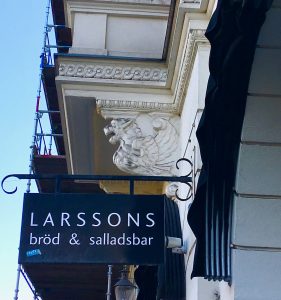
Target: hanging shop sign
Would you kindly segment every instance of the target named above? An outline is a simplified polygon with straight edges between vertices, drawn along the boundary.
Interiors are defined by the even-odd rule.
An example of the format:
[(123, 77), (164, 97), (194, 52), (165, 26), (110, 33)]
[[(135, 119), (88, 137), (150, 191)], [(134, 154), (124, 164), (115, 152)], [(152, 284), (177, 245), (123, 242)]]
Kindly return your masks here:
[(164, 262), (164, 196), (122, 195), (111, 195), (103, 194), (99, 195), (79, 194), (25, 194), (24, 198), (19, 256), (19, 263), (91, 263), (114, 264), (159, 264)]

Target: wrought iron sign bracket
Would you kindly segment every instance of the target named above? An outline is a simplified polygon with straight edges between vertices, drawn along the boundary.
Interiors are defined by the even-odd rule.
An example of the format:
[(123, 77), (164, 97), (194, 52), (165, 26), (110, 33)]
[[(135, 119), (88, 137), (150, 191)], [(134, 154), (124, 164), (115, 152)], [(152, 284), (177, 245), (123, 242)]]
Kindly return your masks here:
[(176, 164), (176, 168), (179, 169), (179, 163), (183, 161), (189, 163), (191, 171), (187, 175), (181, 176), (138, 176), (130, 175), (126, 176), (104, 175), (79, 175), (57, 174), (11, 174), (6, 176), (2, 179), (1, 186), (3, 191), (8, 194), (13, 194), (17, 191), (17, 187), (11, 191), (9, 191), (4, 188), (4, 184), (6, 180), (13, 177), (22, 180), (51, 180), (55, 182), (55, 193), (61, 193), (61, 183), (65, 181), (72, 181), (76, 180), (87, 181), (102, 181), (100, 180), (109, 181), (129, 181), (130, 195), (134, 195), (134, 189), (136, 181), (145, 181), (174, 182), (178, 182), (186, 184), (188, 186), (189, 190), (188, 194), (186, 198), (182, 198), (178, 196), (178, 188), (176, 191), (176, 198), (181, 201), (185, 201), (191, 198), (192, 194), (192, 179), (190, 176), (192, 172), (192, 165), (191, 161), (185, 158), (180, 158)]

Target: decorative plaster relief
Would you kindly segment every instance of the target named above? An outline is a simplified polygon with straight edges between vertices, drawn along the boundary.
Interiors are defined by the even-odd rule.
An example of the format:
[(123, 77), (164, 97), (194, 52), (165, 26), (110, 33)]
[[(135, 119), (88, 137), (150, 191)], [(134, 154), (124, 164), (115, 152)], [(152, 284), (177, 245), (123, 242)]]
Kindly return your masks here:
[(168, 74), (167, 69), (153, 68), (132, 66), (116, 66), (106, 65), (84, 64), (80, 64), (70, 63), (72, 64), (61, 63), (59, 66), (59, 75), (62, 76), (77, 77), (86, 78), (107, 79), (124, 80), (141, 81), (145, 81), (166, 82)]
[(119, 147), (113, 157), (114, 164), (121, 170), (127, 173), (142, 175), (168, 176), (176, 174), (175, 165), (178, 158), (178, 141), (179, 135), (177, 130), (179, 118), (175, 116), (169, 118), (153, 114), (145, 114), (138, 114), (135, 118), (126, 118), (114, 119), (104, 130), (106, 135), (112, 135), (108, 141), (113, 144), (120, 143)]

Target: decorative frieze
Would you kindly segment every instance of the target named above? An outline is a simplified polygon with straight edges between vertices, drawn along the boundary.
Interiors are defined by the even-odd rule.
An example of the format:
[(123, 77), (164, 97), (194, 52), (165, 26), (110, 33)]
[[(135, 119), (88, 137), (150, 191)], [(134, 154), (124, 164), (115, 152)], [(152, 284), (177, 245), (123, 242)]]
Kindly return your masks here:
[(178, 129), (178, 124), (179, 118), (174, 116), (169, 118), (152, 114), (142, 113), (133, 118), (121, 118), (112, 120), (110, 124), (104, 129), (106, 135), (110, 137), (109, 142), (113, 144), (119, 143), (119, 146), (113, 157), (113, 163), (121, 170), (127, 173), (142, 175), (170, 176), (175, 174), (175, 164), (178, 158), (178, 140), (179, 136)]
[(143, 81), (166, 82), (168, 74), (167, 69), (155, 68), (132, 66), (111, 65), (91, 64), (61, 63), (59, 66), (59, 76), (78, 77), (84, 78), (107, 79), (122, 80)]

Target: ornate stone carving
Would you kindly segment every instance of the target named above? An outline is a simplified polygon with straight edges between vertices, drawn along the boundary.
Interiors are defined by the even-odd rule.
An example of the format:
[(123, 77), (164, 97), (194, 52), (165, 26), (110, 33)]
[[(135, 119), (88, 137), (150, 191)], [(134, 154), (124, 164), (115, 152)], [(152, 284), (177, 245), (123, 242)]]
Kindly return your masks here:
[(113, 157), (114, 164), (121, 170), (128, 173), (143, 175), (148, 175), (169, 176), (175, 174), (175, 163), (178, 158), (178, 134), (177, 127), (178, 117), (173, 117), (169, 118), (153, 114), (139, 114), (134, 118), (125, 118), (115, 119), (104, 129), (106, 136), (111, 135), (109, 142), (113, 144), (120, 143), (119, 147)]
[(167, 69), (153, 68), (133, 66), (120, 66), (110, 65), (80, 64), (70, 63), (72, 64), (61, 63), (59, 66), (59, 76), (80, 77), (85, 78), (108, 79), (122, 80), (143, 81), (147, 81), (166, 82), (168, 73)]

